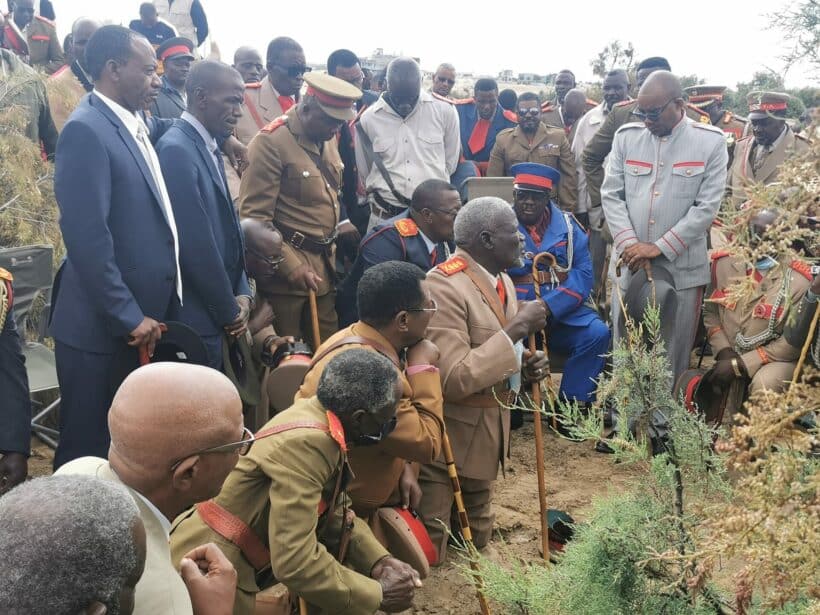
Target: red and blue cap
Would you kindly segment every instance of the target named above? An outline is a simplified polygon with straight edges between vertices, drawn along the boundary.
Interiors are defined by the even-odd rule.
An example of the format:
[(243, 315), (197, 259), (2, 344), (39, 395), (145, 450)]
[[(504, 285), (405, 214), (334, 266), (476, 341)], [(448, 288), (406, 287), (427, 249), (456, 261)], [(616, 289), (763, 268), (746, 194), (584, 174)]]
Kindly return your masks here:
[(553, 168), (543, 164), (526, 162), (528, 163), (519, 163), (512, 165), (510, 169), (514, 179), (514, 189), (520, 189), (547, 192), (557, 187), (560, 179), (560, 172)]

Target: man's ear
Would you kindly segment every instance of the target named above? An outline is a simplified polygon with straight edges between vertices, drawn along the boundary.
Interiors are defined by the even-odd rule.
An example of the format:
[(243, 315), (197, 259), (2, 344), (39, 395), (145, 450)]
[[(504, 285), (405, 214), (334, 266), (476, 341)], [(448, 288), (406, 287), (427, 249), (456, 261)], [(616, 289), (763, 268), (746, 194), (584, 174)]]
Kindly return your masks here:
[(350, 424), (354, 427), (355, 431), (355, 435), (360, 435), (366, 433), (362, 426), (362, 423), (367, 415), (367, 411), (363, 409), (359, 409), (351, 413), (350, 418)]
[(95, 601), (80, 611), (79, 615), (106, 615), (108, 612), (107, 606), (105, 604)]
[(394, 321), (400, 331), (405, 332), (408, 330), (408, 317), (409, 313), (406, 311), (401, 311), (394, 317)]
[(492, 234), (490, 231), (485, 230), (478, 235), (482, 245), (487, 249), (493, 249), (494, 245)]
[(193, 455), (195, 456), (186, 457), (174, 471), (172, 478), (172, 483), (174, 488), (179, 491), (190, 491), (193, 483), (200, 471), (199, 466), (200, 455)]

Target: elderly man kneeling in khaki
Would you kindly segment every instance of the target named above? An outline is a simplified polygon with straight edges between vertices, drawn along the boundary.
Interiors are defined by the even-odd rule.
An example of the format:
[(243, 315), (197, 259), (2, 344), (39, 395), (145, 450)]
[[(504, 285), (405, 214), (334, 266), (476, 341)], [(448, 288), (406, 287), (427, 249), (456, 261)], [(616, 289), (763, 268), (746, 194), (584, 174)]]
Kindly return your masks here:
[(386, 358), (369, 350), (350, 349), (334, 357), (324, 368), (314, 397), (300, 400), (268, 422), (258, 434), (254, 446), (231, 473), (219, 495), (179, 519), (170, 539), (175, 561), (196, 544), (211, 540), (221, 547), (236, 568), (239, 576), (234, 615), (253, 615), (256, 592), (279, 581), (294, 597), (299, 596), (309, 604), (311, 613), (371, 615), (377, 611), (398, 612), (410, 607), (415, 589), (421, 585), (417, 572), (392, 556), (380, 545), (365, 523), (353, 515), (345, 488), (351, 478), (346, 456), (349, 448), (376, 444), (393, 429), (402, 389), (398, 369)]

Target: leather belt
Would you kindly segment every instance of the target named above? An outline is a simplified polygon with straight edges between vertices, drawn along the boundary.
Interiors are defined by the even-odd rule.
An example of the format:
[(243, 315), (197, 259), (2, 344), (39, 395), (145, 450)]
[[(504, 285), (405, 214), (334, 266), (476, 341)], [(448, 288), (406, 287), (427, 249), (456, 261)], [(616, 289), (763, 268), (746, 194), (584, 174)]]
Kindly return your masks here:
[[(532, 274), (525, 274), (527, 275), (515, 276), (511, 276), (514, 285), (528, 285), (533, 284), (534, 279)], [(551, 284), (552, 280), (549, 272), (538, 270), (538, 281), (540, 285)], [(556, 277), (561, 284), (568, 278), (567, 273), (557, 272)]]
[(290, 228), (279, 223), (275, 223), (275, 225), (282, 235), (284, 241), (295, 248), (320, 255), (330, 254), (331, 249), (336, 240), (337, 236), (335, 232), (328, 238), (323, 237), (319, 238), (305, 234), (300, 231)]
[(406, 207), (400, 207), (390, 204), (381, 197), (378, 192), (372, 192), (373, 201), (371, 201), (371, 212), (376, 216), (382, 219), (388, 219), (400, 215), (406, 211)]

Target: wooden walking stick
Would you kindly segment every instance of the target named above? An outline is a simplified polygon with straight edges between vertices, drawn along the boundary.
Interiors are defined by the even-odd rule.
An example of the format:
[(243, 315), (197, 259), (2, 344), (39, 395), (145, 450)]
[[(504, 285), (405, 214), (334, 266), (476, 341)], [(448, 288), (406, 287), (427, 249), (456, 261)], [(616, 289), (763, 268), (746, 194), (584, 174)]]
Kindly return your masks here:
[[(459, 525), (464, 542), (474, 549), (473, 539), (456, 469), (454, 456), (446, 429), (443, 433), (442, 450), (451, 484), (458, 514)], [(490, 615), (490, 610), (486, 599), (482, 592), (483, 582), (479, 573), (478, 565), (472, 557), (471, 552), (470, 567), (475, 574), (477, 595), (482, 615)]]
[[(532, 269), (533, 284), (536, 296), (540, 300), (542, 297), (538, 266), (542, 259), (546, 259), (550, 261), (549, 268), (550, 275), (554, 275), (556, 271), (557, 263), (554, 255), (548, 252), (540, 252), (533, 258)], [(547, 383), (548, 401), (551, 410), (554, 410), (554, 400), (552, 397), (552, 383), (550, 366), (548, 361), (547, 368), (547, 373), (545, 379)], [(546, 329), (542, 330), (543, 348), (545, 355), (549, 358), (548, 347), (548, 338)], [(552, 425), (553, 429), (557, 430), (557, 420), (553, 411), (552, 420)], [(530, 350), (534, 352), (533, 348), (534, 344), (534, 335), (531, 335)], [(540, 425), (536, 432), (536, 438), (540, 429)], [(540, 401), (537, 407), (540, 414)], [(539, 401), (540, 399), (540, 388), (539, 390)]]
[(805, 342), (801, 350), (798, 362), (793, 373), (792, 379), (789, 385), (789, 389), (787, 395), (787, 400), (791, 399), (793, 387), (797, 381), (813, 341), (814, 335), (818, 326), (818, 321), (820, 321), (820, 304), (819, 302), (815, 308), (815, 312), (809, 326), (808, 334)]
[(320, 346), (321, 342), (319, 323), (318, 316), (317, 300), (315, 291), (309, 289), (309, 303), (311, 316), (313, 340), (314, 342), (314, 352)]

